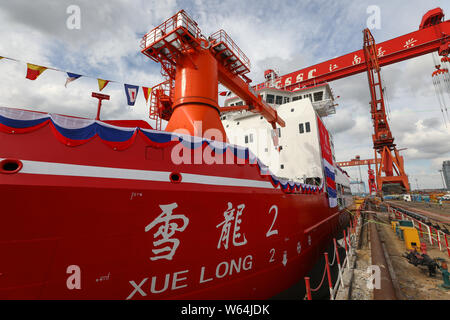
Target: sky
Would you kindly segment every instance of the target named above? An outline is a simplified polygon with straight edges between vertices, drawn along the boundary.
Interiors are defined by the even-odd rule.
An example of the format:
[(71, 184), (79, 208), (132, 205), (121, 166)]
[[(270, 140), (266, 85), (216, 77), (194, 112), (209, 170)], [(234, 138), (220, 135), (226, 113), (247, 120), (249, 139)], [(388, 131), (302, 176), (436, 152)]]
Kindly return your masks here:
[[(254, 84), (262, 82), (264, 70), (270, 68), (284, 74), (363, 48), (362, 30), (367, 27), (368, 7), (375, 5), (380, 11), (380, 27), (370, 30), (378, 43), (417, 30), (424, 12), (439, 6), (450, 15), (450, 1), (392, 1), (366, 0), (350, 1), (309, 0), (286, 1), (246, 0), (214, 1), (96, 0), (33, 0), (0, 0), (0, 55), (22, 61), (0, 60), (0, 106), (20, 108), (95, 118), (97, 101), (91, 97), (91, 91), (98, 91), (97, 78), (113, 80), (102, 92), (111, 96), (111, 100), (103, 103), (102, 119), (147, 119), (148, 111), (141, 91), (138, 96), (135, 107), (129, 107), (126, 102), (123, 83), (150, 87), (162, 82), (159, 65), (140, 53), (140, 39), (146, 33), (183, 8), (197, 22), (203, 34), (209, 35), (223, 28), (250, 59), (252, 68), (248, 75)], [(432, 56), (430, 54), (382, 68), (382, 77), (386, 90), (390, 127), (397, 145), (405, 159), (405, 168), (413, 188), (443, 188), (440, 170), (443, 161), (450, 159), (450, 129), (445, 127), (431, 78), (434, 67)], [(335, 95), (339, 96), (336, 114), (328, 117), (325, 121), (334, 138), (336, 161), (347, 161), (359, 154), (362, 159), (373, 158), (372, 137), (373, 130), (369, 109), (369, 92), (366, 73), (330, 82)], [(48, 69), (35, 81), (25, 79), (27, 62), (86, 75), (64, 87), (66, 74)], [(75, 4), (80, 10), (79, 28), (69, 28), (73, 11), (68, 9)], [(353, 179), (359, 179), (359, 168), (346, 168)], [(361, 167), (362, 179), (367, 182), (367, 167)]]

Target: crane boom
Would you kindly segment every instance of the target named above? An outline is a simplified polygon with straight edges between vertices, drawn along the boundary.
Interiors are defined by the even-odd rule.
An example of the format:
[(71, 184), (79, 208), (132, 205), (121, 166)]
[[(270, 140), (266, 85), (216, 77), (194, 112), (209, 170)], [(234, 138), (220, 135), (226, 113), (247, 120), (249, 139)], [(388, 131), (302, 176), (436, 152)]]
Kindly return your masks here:
[(371, 194), (375, 194), (377, 190), (376, 179), (374, 170), (370, 168), (372, 164), (375, 164), (375, 166), (379, 165), (381, 163), (382, 159), (376, 158), (378, 159), (360, 159), (360, 156), (356, 156), (355, 158), (348, 161), (337, 162), (336, 164), (340, 167), (351, 167), (356, 166), (367, 165), (368, 167), (368, 181), (369, 193)]
[[(375, 159), (362, 159), (364, 160), (358, 159), (353, 159), (349, 161), (347, 161), (337, 162), (336, 164), (340, 167), (347, 167), (364, 165), (376, 164)], [(377, 163), (381, 163), (381, 159), (379, 159), (378, 158)]]
[[(449, 51), (450, 33), (450, 19), (436, 24), (380, 43), (376, 45), (379, 64), (380, 67), (412, 58), (432, 52), (439, 51), (440, 55), (448, 55)], [(323, 82), (328, 82), (360, 73), (365, 72), (367, 68), (363, 49), (361, 49), (320, 63), (279, 77), (275, 82), (275, 87), (290, 90), (312, 85)], [(264, 88), (267, 83), (261, 83), (256, 86), (257, 90)]]

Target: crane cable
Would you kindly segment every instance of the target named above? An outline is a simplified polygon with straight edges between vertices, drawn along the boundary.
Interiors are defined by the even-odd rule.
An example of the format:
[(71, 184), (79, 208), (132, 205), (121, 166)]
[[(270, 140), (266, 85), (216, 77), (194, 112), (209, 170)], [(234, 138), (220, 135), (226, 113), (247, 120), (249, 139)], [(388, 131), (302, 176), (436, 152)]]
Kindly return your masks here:
[(450, 66), (448, 62), (448, 57), (442, 57), (441, 60), (441, 65), (444, 65), (441, 69), (443, 73), (442, 74), (442, 82), (444, 83), (440, 83), (441, 90), (442, 94), (442, 98), (444, 102), (444, 106), (446, 117), (447, 115), (447, 119), (450, 123), (450, 117), (448, 113), (447, 106), (445, 103), (445, 95), (444, 93), (446, 90), (448, 98), (450, 99), (450, 81), (449, 68)]
[(383, 82), (384, 82), (382, 79), (383, 87), (384, 85), (383, 90), (382, 88), (384, 94), (385, 108), (387, 112), (387, 118), (390, 122), (390, 114), (389, 101), (388, 97), (387, 88)]
[(433, 84), (435, 88), (435, 94), (438, 101), (439, 102), (440, 110), (442, 114), (443, 121), (445, 126), (447, 127), (447, 122), (445, 118), (444, 110), (444, 106), (445, 102), (442, 102), (442, 98), (440, 92), (439, 86), (438, 85), (438, 81), (433, 74), (432, 78)]
[[(448, 71), (445, 75), (444, 80), (444, 81), (446, 85), (447, 93), (450, 99), (450, 75)], [(442, 57), (441, 59), (441, 63), (444, 65), (446, 70), (449, 71), (450, 69), (450, 59), (447, 57)]]
[(435, 92), (440, 105), (441, 112), (443, 117), (444, 123), (447, 127), (444, 111), (444, 108), (446, 111), (445, 98), (442, 91), (441, 80), (440, 82), (439, 76), (441, 69), (440, 70), (440, 65), (437, 60), (436, 55), (435, 53), (432, 53), (433, 61), (435, 66), (437, 70), (432, 73), (433, 81), (433, 83), (435, 87)]
[[(446, 92), (449, 93), (450, 85), (450, 81), (445, 81), (448, 77), (448, 69), (441, 69), (441, 67), (437, 60), (436, 61), (435, 53), (432, 53), (433, 62), (436, 69), (432, 74), (432, 81), (435, 88), (435, 92), (440, 108), (445, 126), (447, 129), (447, 122), (450, 122), (447, 107), (446, 107), (444, 91), (448, 91)], [(444, 87), (441, 82), (441, 75), (443, 75)], [(444, 112), (445, 109), (445, 114)]]
[[(441, 91), (442, 95), (442, 98), (445, 102), (445, 95), (444, 93), (445, 91), (450, 99), (449, 75), (449, 71), (448, 68), (443, 68), (442, 78), (443, 78), (440, 82)], [(447, 119), (450, 123), (450, 118), (448, 113), (447, 106), (444, 101), (444, 106), (446, 117), (447, 115)]]

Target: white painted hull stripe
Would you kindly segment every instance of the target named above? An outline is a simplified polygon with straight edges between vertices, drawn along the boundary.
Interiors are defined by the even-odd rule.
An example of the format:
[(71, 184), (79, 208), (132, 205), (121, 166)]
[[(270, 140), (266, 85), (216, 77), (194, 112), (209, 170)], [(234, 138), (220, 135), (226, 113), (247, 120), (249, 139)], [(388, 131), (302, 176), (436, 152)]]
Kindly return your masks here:
[[(106, 178), (149, 181), (166, 182), (171, 182), (169, 177), (172, 172), (131, 169), (91, 166), (59, 163), (38, 161), (22, 160), (23, 167), (19, 173), (50, 175), (65, 176), (87, 177), (96, 178)], [(249, 187), (270, 189), (274, 188), (269, 181), (264, 181), (205, 175), (185, 173), (180, 173), (182, 177), (182, 183), (190, 183), (208, 185), (243, 187)], [(0, 161), (4, 159), (0, 158)]]

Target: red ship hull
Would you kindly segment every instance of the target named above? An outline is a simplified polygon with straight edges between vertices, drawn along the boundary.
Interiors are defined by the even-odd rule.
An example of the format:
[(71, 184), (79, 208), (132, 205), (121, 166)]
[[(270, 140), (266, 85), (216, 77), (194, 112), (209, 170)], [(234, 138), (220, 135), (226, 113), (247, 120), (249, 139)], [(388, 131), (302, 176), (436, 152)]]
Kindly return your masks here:
[(162, 147), (150, 146), (142, 135), (137, 135), (132, 145), (123, 151), (117, 151), (105, 144), (97, 137), (82, 145), (70, 148), (54, 138), (55, 130), (49, 124), (26, 134), (0, 133), (0, 159), (12, 159), (24, 166), (14, 173), (0, 173), (0, 197), (3, 209), (0, 227), (0, 299), (265, 299), (275, 295), (302, 279), (312, 267), (334, 236), (338, 236), (348, 220), (348, 212), (329, 207), (327, 195), (323, 192), (301, 193), (287, 193), (269, 183), (269, 179), (261, 175), (257, 166), (246, 164), (173, 164), (171, 154), (177, 144), (170, 143)]

